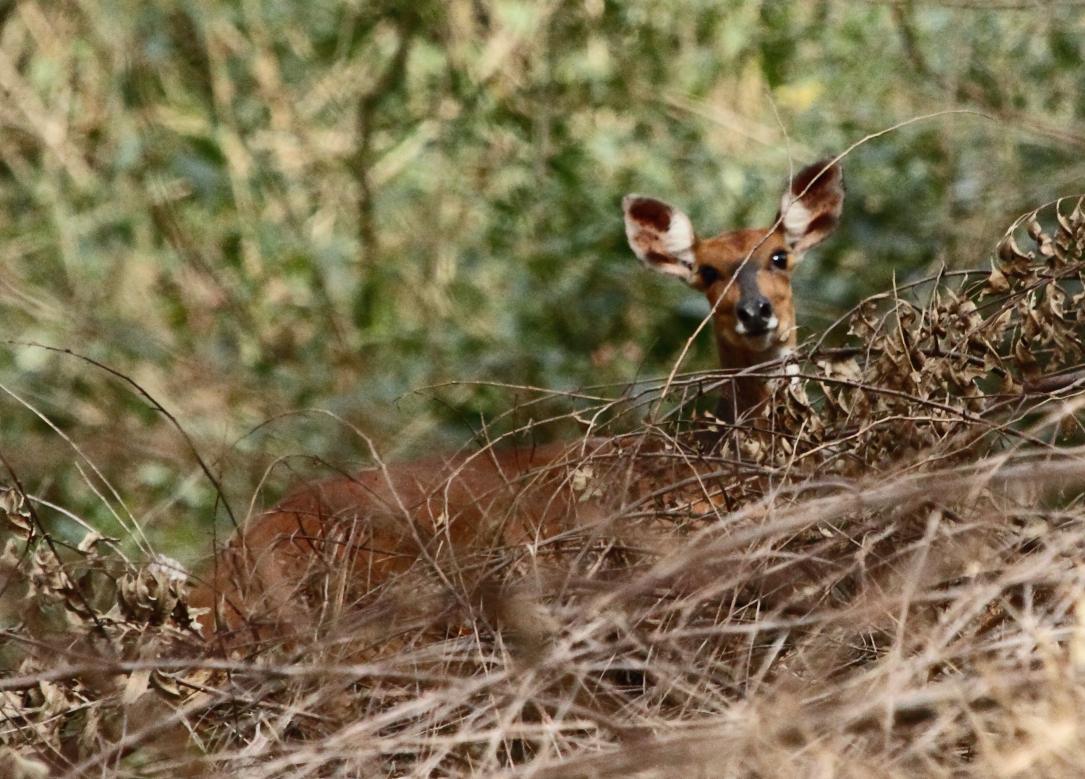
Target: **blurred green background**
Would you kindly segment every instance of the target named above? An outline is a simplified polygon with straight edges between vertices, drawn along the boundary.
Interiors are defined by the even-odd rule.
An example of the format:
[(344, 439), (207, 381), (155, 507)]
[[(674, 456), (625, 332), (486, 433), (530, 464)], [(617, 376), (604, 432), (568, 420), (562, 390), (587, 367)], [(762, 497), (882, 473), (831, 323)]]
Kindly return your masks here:
[[(206, 549), (212, 520), (225, 517), (182, 436), (131, 385), (75, 357), (20, 344), (34, 342), (83, 354), (129, 376), (174, 415), (222, 480), (236, 512), (273, 500), (312, 454), (344, 467), (369, 460), (366, 448), (349, 426), (329, 416), (290, 412), (324, 408), (368, 434), (390, 459), (459, 446), (526, 393), (481, 386), (425, 388), (449, 380), (482, 380), (559, 389), (623, 382), (667, 372), (706, 309), (698, 296), (639, 267), (625, 246), (618, 201), (628, 190), (654, 194), (684, 206), (704, 233), (769, 222), (789, 169), (907, 120), (950, 109), (972, 110), (918, 121), (859, 146), (844, 162), (848, 194), (842, 229), (810, 257), (795, 279), (802, 326), (814, 334), (862, 296), (945, 265), (981, 267), (1012, 217), (1049, 199), (1085, 191), (1085, 4), (1078, 2), (805, 2), (461, 0), (394, 2), (104, 0), (92, 3), (18, 1), (0, 4), (0, 383), (0, 451), (30, 493), (67, 507), (107, 533), (122, 534), (117, 517), (133, 516), (163, 552)], [(712, 367), (711, 337), (704, 332), (683, 367)], [(279, 457), (266, 491), (256, 489)], [(108, 493), (92, 465), (118, 490)]]

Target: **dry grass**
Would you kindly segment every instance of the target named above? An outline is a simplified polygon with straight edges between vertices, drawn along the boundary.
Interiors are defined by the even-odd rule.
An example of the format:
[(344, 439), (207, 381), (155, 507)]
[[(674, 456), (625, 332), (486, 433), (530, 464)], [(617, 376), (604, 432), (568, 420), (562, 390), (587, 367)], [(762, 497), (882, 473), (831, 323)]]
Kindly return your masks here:
[[(569, 479), (600, 511), (588, 526), (519, 546), (476, 549), (439, 573), (426, 563), (354, 603), (335, 570), (316, 577), (309, 594), (324, 597), (324, 618), (300, 632), (224, 654), (194, 635), (182, 579), (165, 558), (138, 570), (110, 551), (110, 541), (89, 532), (80, 549), (65, 549), (39, 531), (38, 506), (15, 484), (3, 494), (3, 512), (15, 533), (3, 555), (3, 608), (24, 613), (6, 660), (13, 672), (0, 682), (4, 775), (228, 775), (236, 777), (493, 775), (498, 776), (1077, 776), (1085, 754), (1079, 712), (1085, 703), (1085, 462), (1081, 427), (1085, 222), (1080, 202), (1065, 201), (1026, 217), (1006, 235), (994, 273), (950, 274), (866, 302), (838, 326), (851, 328), (854, 347), (827, 350), (808, 344), (800, 382), (779, 381), (772, 413), (729, 431), (691, 412), (697, 397), (726, 375), (680, 375), (666, 390), (649, 381), (632, 399), (568, 398), (589, 437), (611, 436), (612, 446), (570, 451)], [(610, 433), (646, 409), (648, 418), (631, 432)], [(1020, 225), (1035, 248), (1023, 253)]]

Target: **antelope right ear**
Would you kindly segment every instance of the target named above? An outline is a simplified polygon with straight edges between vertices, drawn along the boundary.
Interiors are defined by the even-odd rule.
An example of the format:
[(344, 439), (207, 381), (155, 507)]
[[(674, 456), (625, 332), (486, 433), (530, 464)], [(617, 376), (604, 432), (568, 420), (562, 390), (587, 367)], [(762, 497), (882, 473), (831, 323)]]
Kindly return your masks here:
[(841, 215), (844, 196), (844, 190), (841, 166), (830, 159), (825, 159), (807, 166), (797, 173), (783, 193), (777, 219), (781, 219), (788, 243), (796, 255), (800, 255), (808, 249), (824, 240), (836, 227)]
[(693, 247), (695, 238), (691, 222), (686, 214), (662, 201), (634, 194), (624, 196), (622, 203), (627, 239), (634, 254), (646, 265), (657, 272), (677, 277), (688, 283), (692, 281), (694, 261)]

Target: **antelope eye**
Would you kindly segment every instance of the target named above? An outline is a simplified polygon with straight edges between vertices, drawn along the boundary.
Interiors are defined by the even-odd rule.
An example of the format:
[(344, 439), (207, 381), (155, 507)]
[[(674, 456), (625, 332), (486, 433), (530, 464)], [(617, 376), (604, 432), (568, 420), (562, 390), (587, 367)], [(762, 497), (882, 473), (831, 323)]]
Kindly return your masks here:
[(707, 287), (715, 283), (719, 278), (719, 272), (716, 268), (709, 266), (701, 266), (698, 271), (700, 277), (703, 284)]
[(779, 269), (785, 270), (787, 269), (790, 256), (788, 251), (784, 250), (778, 250), (772, 253), (770, 260), (773, 266)]

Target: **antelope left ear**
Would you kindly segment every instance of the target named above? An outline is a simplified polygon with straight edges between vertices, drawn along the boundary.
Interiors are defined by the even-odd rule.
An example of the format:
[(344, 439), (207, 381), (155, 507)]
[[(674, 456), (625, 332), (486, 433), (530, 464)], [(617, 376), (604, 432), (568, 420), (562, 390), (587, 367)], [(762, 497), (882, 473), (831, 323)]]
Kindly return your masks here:
[(624, 197), (622, 203), (627, 238), (631, 249), (644, 264), (657, 272), (676, 277), (688, 283), (692, 280), (694, 260), (693, 246), (695, 242), (694, 231), (689, 217), (679, 209), (657, 199), (634, 194)]
[(837, 227), (842, 210), (844, 191), (841, 167), (830, 159), (825, 159), (805, 167), (796, 174), (782, 195), (778, 220), (782, 214), (782, 224), (788, 244), (795, 254), (800, 255), (826, 238)]

